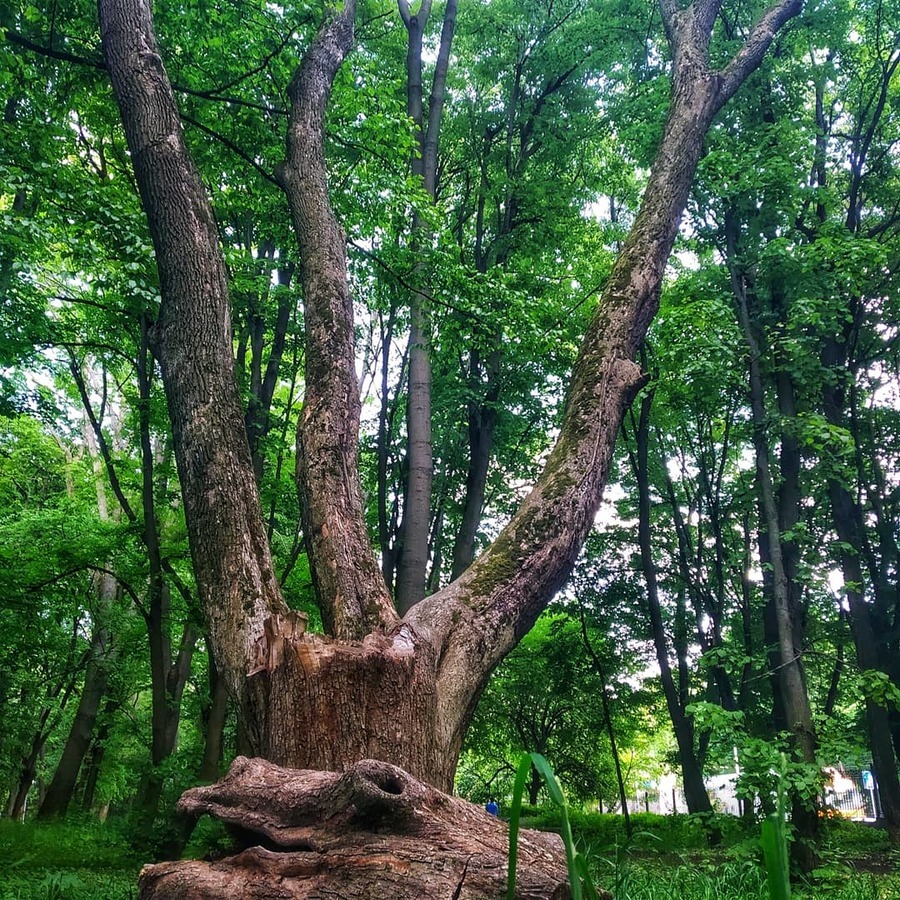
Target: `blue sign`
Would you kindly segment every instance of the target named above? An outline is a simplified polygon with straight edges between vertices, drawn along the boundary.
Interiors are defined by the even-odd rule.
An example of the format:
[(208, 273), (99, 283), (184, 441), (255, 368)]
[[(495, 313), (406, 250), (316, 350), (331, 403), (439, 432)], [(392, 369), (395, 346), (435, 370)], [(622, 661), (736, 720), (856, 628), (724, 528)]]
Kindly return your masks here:
[(865, 789), (870, 791), (874, 790), (875, 784), (872, 772), (868, 770), (863, 770), (861, 773), (862, 782)]

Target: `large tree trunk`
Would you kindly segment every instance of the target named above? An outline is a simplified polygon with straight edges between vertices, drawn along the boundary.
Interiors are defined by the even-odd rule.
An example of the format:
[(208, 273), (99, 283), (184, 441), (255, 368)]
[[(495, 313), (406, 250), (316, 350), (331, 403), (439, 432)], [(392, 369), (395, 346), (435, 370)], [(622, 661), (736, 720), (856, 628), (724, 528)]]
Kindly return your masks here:
[[(299, 244), (306, 324), (306, 393), (298, 434), (298, 479), (310, 568), (328, 637), (305, 635), (305, 621), (285, 608), (273, 574), (235, 382), (225, 273), (209, 202), (183, 141), (177, 111), (144, 0), (100, 0), (101, 30), (106, 57), (157, 254), (162, 302), (155, 335), (169, 406), (195, 572), (219, 669), (236, 698), (255, 751), (283, 764), (348, 771), (363, 758), (385, 758), (440, 788), (450, 786), (465, 729), (489, 674), (525, 633), (569, 575), (600, 503), (622, 415), (645, 379), (633, 358), (658, 307), (659, 290), (706, 133), (715, 113), (757, 66), (779, 27), (800, 9), (798, 0), (782, 0), (763, 16), (733, 60), (720, 72), (708, 68), (708, 44), (720, 3), (706, 0), (679, 10), (672, 0), (663, 0), (664, 21), (674, 52), (671, 109), (640, 212), (617, 261), (574, 369), (560, 436), (536, 485), (492, 547), (457, 580), (398, 619), (367, 537), (357, 465), (360, 402), (356, 377), (352, 305), (347, 285), (343, 235), (329, 204), (324, 155), (324, 114), (333, 79), (353, 40), (354, 0), (347, 0), (319, 31), (291, 85), (287, 160), (280, 174)], [(252, 803), (278, 802), (273, 789), (262, 784)], [(552, 897), (558, 887), (548, 886), (532, 896)]]
[(327, 632), (342, 640), (360, 639), (373, 630), (390, 630), (399, 621), (371, 549), (364, 518), (357, 459), (360, 401), (356, 372), (352, 300), (347, 283), (345, 238), (329, 202), (324, 150), (324, 117), (335, 74), (351, 46), (354, 33), (355, 0), (350, 0), (320, 30), (290, 85), (291, 110), (287, 144), (287, 159), (280, 176), (288, 201), (300, 251), (306, 334), (306, 390), (297, 436), (297, 477), (310, 570)]
[(223, 674), (233, 695), (240, 698), (249, 662), (267, 616), (284, 608), (271, 562), (235, 379), (227, 281), (213, 214), (200, 178), (184, 144), (177, 108), (156, 42), (149, 4), (138, 0), (100, 0), (99, 11), (104, 54), (125, 129), (129, 149), (155, 249), (162, 301), (153, 336), (167, 397), (193, 563), (201, 602)]

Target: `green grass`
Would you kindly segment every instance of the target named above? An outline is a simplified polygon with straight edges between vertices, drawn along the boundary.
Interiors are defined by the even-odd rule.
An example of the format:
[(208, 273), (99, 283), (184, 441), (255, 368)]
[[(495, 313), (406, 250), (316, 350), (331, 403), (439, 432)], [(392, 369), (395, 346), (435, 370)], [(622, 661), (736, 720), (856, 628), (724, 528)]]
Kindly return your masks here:
[[(710, 866), (685, 861), (676, 866), (662, 867), (637, 863), (624, 863), (617, 872), (604, 874), (601, 867), (597, 880), (598, 885), (611, 891), (617, 900), (770, 900), (766, 873), (763, 867), (748, 861)], [(876, 876), (852, 873), (848, 870), (842, 877), (830, 879), (827, 883), (795, 888), (792, 895), (796, 900), (898, 900), (900, 896), (900, 878), (892, 876)]]
[[(778, 810), (759, 826), (731, 817), (633, 815), (633, 836), (627, 836), (621, 816), (580, 813), (570, 810), (549, 763), (534, 753), (522, 757), (516, 781), (510, 824), (510, 898), (512, 894), (518, 827), (522, 826), (557, 831), (563, 837), (574, 897), (581, 897), (580, 879), (572, 873), (589, 870), (591, 876), (584, 878), (585, 893), (592, 893), (594, 885), (610, 890), (617, 900), (819, 900), (900, 900), (900, 874), (866, 874), (867, 868), (886, 873), (897, 872), (900, 852), (891, 850), (886, 833), (860, 824), (841, 821), (823, 822), (822, 865), (806, 883), (790, 885), (784, 792), (779, 789)], [(554, 803), (550, 808), (521, 807), (522, 788), (532, 760), (547, 784)], [(720, 838), (714, 850), (709, 847), (711, 833)]]
[[(702, 823), (689, 816), (664, 817), (641, 814), (635, 816), (636, 839), (627, 848), (621, 816), (586, 814), (568, 810), (576, 843), (591, 862), (595, 885), (613, 892), (617, 900), (768, 900), (766, 874), (761, 862), (758, 826), (747, 832), (736, 819), (716, 819), (725, 827), (725, 847), (708, 850)], [(145, 852), (134, 851), (127, 837), (114, 823), (70, 822), (50, 825), (20, 824), (0, 820), (0, 900), (134, 900), (137, 895), (137, 877), (142, 863), (150, 861)], [(867, 826), (840, 821), (826, 823), (824, 880), (813, 886), (794, 888), (792, 900), (900, 900), (900, 854), (891, 854), (885, 832)], [(221, 851), (225, 838), (220, 825), (205, 819), (195, 834), (186, 856), (201, 856), (210, 849)], [(898, 873), (873, 876), (852, 872), (850, 863), (876, 860), (883, 869)], [(559, 823), (559, 813), (528, 809), (528, 822)]]
[(38, 872), (16, 874), (4, 872), (0, 877), (0, 900), (134, 900), (137, 896), (137, 872), (126, 873), (94, 870), (88, 868), (62, 869), (51, 868)]
[[(661, 852), (678, 852), (686, 850), (704, 850), (708, 845), (707, 824), (715, 826), (721, 834), (725, 847), (747, 838), (748, 832), (741, 820), (733, 816), (717, 815), (708, 823), (703, 817), (685, 814), (663, 816), (651, 813), (631, 813), (634, 835), (630, 846)], [(573, 831), (580, 840), (598, 847), (620, 847), (629, 843), (622, 815), (613, 814), (585, 813), (570, 809), (568, 815)], [(523, 810), (522, 827), (558, 831), (560, 826), (560, 812), (555, 808), (529, 808)]]
[(0, 900), (131, 900), (137, 896), (137, 877), (142, 861), (136, 857), (127, 840), (120, 831), (111, 825), (75, 822), (39, 825), (0, 821)]

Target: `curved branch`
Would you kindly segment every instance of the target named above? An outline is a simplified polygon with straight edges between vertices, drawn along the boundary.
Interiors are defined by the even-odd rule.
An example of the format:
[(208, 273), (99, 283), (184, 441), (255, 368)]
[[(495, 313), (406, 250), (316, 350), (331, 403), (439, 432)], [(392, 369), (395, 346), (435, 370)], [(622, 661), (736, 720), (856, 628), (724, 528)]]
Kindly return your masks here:
[[(664, 271), (676, 237), (706, 133), (723, 100), (718, 78), (711, 78), (704, 62), (710, 33), (700, 34), (695, 21), (686, 23), (670, 3), (667, 14), (679, 33), (669, 115), (637, 218), (616, 261), (573, 370), (560, 435), (534, 487), (495, 542), (458, 580), (413, 608), (404, 621), (441, 653), (437, 678), (446, 738), (450, 746), (458, 746), (475, 704), (491, 670), (531, 627), (539, 614), (569, 576), (599, 508), (622, 418), (647, 378), (633, 359), (657, 310)], [(782, 0), (777, 13), (766, 17), (765, 34), (770, 34), (800, 6), (797, 0)], [(749, 56), (733, 74), (735, 81), (745, 78), (762, 59), (762, 52)], [(753, 47), (772, 42), (758, 36)]]
[(803, 0), (781, 0), (766, 11), (753, 27), (749, 35), (741, 48), (726, 67), (720, 71), (720, 95), (722, 104), (731, 98), (743, 82), (759, 65), (777, 33), (789, 19), (799, 14), (802, 8)]
[(180, 116), (182, 120), (208, 134), (257, 171), (260, 176), (275, 186), (280, 186), (274, 175), (267, 170), (236, 144), (223, 135), (181, 111)]

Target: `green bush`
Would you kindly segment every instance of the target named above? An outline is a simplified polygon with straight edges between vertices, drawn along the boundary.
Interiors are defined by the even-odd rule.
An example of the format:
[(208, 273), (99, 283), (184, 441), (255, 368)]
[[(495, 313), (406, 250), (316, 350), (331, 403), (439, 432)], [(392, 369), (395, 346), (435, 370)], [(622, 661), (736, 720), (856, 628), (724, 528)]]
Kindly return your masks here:
[(103, 824), (95, 821), (82, 822), (70, 820), (57, 823), (22, 823), (0, 820), (0, 860), (6, 861), (3, 870), (20, 872), (24, 870), (81, 868), (89, 865), (91, 869), (134, 869), (142, 862), (131, 849), (130, 843), (117, 825), (112, 823)]
[(882, 828), (877, 828), (871, 825), (838, 818), (826, 820), (823, 830), (826, 849), (841, 852), (857, 853), (878, 852), (887, 852), (891, 846), (887, 831)]
[[(708, 828), (718, 829), (725, 845), (733, 844), (747, 836), (743, 821), (733, 816), (717, 815), (711, 819), (701, 816), (684, 814), (664, 815), (649, 813), (636, 813), (631, 815), (633, 834), (631, 846), (665, 852), (678, 852), (684, 850), (702, 850), (708, 846)], [(577, 840), (590, 845), (598, 850), (629, 844), (623, 816), (615, 814), (586, 813), (570, 810), (569, 815), (571, 826)], [(560, 826), (559, 812), (549, 808), (528, 808), (523, 810), (523, 826), (543, 830), (558, 831)]]

